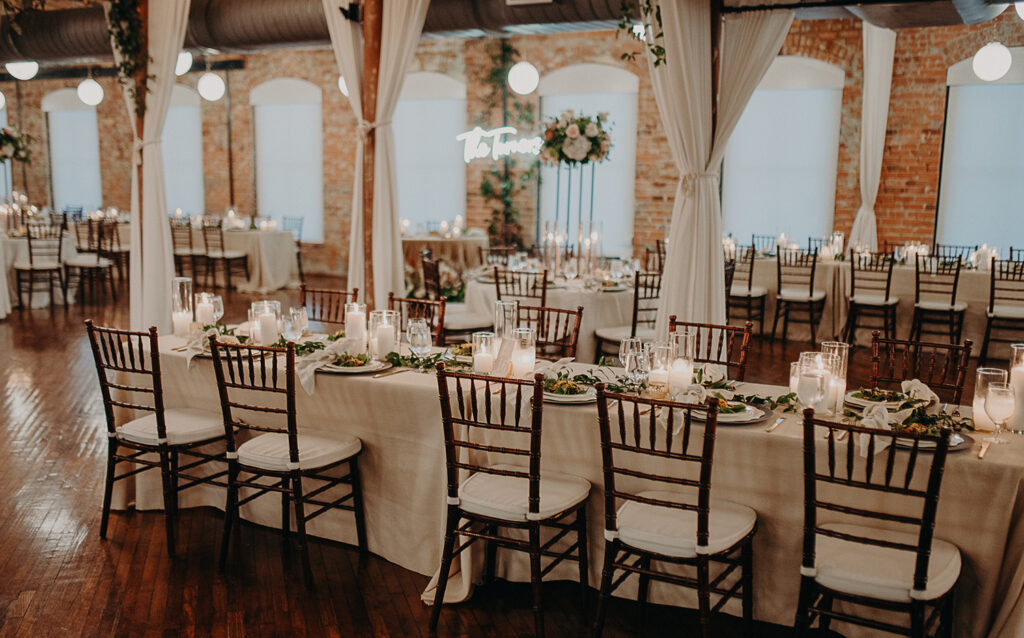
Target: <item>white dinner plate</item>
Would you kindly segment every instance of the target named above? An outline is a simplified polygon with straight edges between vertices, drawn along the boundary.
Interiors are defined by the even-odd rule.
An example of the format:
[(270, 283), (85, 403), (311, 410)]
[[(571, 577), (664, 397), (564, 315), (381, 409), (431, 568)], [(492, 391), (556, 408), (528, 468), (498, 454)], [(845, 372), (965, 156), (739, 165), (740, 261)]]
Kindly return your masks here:
[[(852, 396), (855, 392), (859, 392), (859, 390), (855, 390), (847, 393), (844, 399), (844, 403), (850, 406), (860, 409), (864, 409), (872, 405), (877, 404), (881, 402), (871, 401), (866, 399)], [(892, 411), (897, 411), (904, 401), (887, 401), (885, 404), (887, 410)]]
[(333, 364), (327, 364), (316, 371), (334, 374), (359, 374), (382, 371), (391, 368), (392, 364), (388, 362), (378, 361), (372, 361), (368, 364), (363, 366), (349, 367), (337, 366)]
[(586, 392), (576, 395), (566, 395), (543, 392), (544, 402), (556, 404), (585, 404), (597, 402), (596, 390), (593, 388), (588, 388)]
[[(742, 412), (725, 414), (721, 413), (718, 414), (718, 423), (725, 425), (745, 425), (758, 423), (770, 417), (771, 411), (747, 404), (744, 404), (746, 409)], [(693, 412), (694, 420), (703, 420), (700, 412)]]

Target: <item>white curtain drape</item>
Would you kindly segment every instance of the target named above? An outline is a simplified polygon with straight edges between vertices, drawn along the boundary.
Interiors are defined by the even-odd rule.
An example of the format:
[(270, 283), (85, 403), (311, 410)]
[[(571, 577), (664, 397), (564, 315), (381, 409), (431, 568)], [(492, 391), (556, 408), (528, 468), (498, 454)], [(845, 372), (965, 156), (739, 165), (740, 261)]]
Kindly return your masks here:
[[(402, 3), (385, 2), (383, 8), (382, 45), (378, 85), (376, 122), (363, 120), (359, 90), (363, 71), (363, 40), (360, 26), (347, 20), (338, 9), (349, 4), (335, 0), (322, 0), (338, 66), (349, 88), (349, 101), (360, 123), (356, 155), (348, 268), (348, 286), (363, 289), (365, 295), (372, 294), (378, 308), (385, 306), (389, 291), (404, 294), (404, 268), (398, 207), (394, 136), (391, 121), (407, 71), (415, 52), (426, 16), (429, 0), (408, 0)], [(362, 163), (364, 134), (371, 129), (376, 130), (372, 254), (375, 290), (367, 291), (365, 285), (365, 261), (363, 235)]]
[(648, 57), (655, 96), (672, 155), (680, 174), (668, 236), (667, 258), (656, 327), (657, 334), (666, 335), (669, 315), (676, 315), (680, 320), (723, 324), (725, 320), (724, 266), (721, 245), (721, 204), (719, 196), (720, 166), (728, 140), (755, 89), (781, 47), (793, 19), (793, 11), (750, 12), (726, 17), (721, 40), (720, 94), (717, 129), (712, 140), (712, 102), (711, 17), (710, 4), (703, 0), (658, 1), (662, 15), (666, 63), (655, 67)]
[[(166, 203), (161, 138), (175, 80), (174, 68), (183, 43), (189, 14), (190, 0), (153, 0), (148, 5), (148, 51), (150, 58), (148, 70), (151, 76), (147, 95), (143, 139), (133, 139), (131, 203), (130, 327), (134, 330), (145, 330), (154, 325), (162, 332), (167, 332), (171, 322), (171, 282), (174, 272)], [(137, 135), (135, 106), (126, 87), (123, 92), (133, 133)], [(143, 168), (143, 187), (140, 199), (137, 169), (141, 161)], [(112, 46), (115, 60), (119, 60), (117, 48)]]
[(864, 76), (863, 83), (860, 153), (860, 183), (861, 205), (856, 215), (849, 239), (849, 245), (867, 245), (873, 252), (878, 250), (875, 204), (879, 186), (889, 106), (896, 36), (896, 31), (876, 27), (863, 21)]

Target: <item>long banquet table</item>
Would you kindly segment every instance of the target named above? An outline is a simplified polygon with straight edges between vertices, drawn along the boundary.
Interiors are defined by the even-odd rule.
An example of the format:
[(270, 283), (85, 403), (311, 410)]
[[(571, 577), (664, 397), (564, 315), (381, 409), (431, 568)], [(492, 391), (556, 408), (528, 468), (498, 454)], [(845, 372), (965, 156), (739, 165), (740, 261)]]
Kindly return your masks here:
[[(336, 431), (357, 436), (363, 441), (362, 472), (369, 550), (405, 568), (428, 576), (439, 566), (445, 507), (445, 472), (436, 380), (433, 375), (408, 372), (387, 377), (318, 375), (314, 395), (298, 391), (297, 408), (300, 426), (326, 435)], [(963, 554), (963, 570), (957, 587), (956, 636), (1012, 638), (1024, 634), (1024, 438), (1015, 436), (1009, 445), (993, 446), (982, 461), (973, 451), (950, 454), (944, 476), (936, 535), (957, 545)], [(802, 524), (801, 428), (797, 414), (788, 414), (785, 422), (771, 434), (762, 426), (721, 426), (717, 436), (712, 495), (748, 505), (758, 511), (758, 528), (755, 538), (755, 617), (764, 621), (791, 626), (797, 601)], [(598, 584), (603, 553), (603, 498), (600, 448), (595, 405), (582, 406), (546, 405), (541, 467), (586, 477), (593, 485), (589, 501), (590, 583)], [(211, 361), (196, 358), (189, 370), (184, 354), (171, 350), (184, 340), (164, 336), (160, 342), (165, 406), (220, 410)], [(162, 494), (158, 474), (146, 471), (131, 484), (118, 483), (114, 504), (121, 509), (133, 502), (142, 511), (162, 508)], [(310, 534), (351, 543), (356, 541), (351, 513), (331, 512), (309, 523)], [(269, 526), (280, 525), (277, 499), (260, 499), (242, 508), (244, 518)], [(208, 505), (224, 509), (224, 491), (203, 485), (181, 494), (181, 507)], [(528, 581), (528, 561), (522, 553), (500, 552), (498, 570), (503, 578)], [(655, 585), (651, 593), (653, 601), (694, 607), (693, 597), (676, 588)], [(452, 577), (448, 600), (460, 600), (472, 594), (466, 572), (476, 575), (468, 562), (464, 571)], [(740, 388), (744, 393), (781, 394), (786, 388), (743, 384)], [(559, 564), (549, 578), (575, 580), (575, 565)], [(833, 625), (847, 636), (870, 635), (856, 629)], [(636, 587), (628, 580), (619, 594), (634, 597)], [(481, 562), (477, 551), (468, 561)], [(728, 613), (739, 614), (730, 602)], [(199, 542), (219, 542), (213, 537)]]
[[(11, 237), (4, 235), (0, 235), (0, 264), (4, 269), (4, 275), (0, 281), (0, 319), (4, 318), (18, 302), (16, 273), (14, 267), (15, 262), (28, 260), (28, 241), (25, 236)], [(61, 256), (64, 261), (72, 259), (78, 255), (73, 234), (69, 232), (65, 232), (61, 245)], [(36, 292), (31, 295), (30, 307), (47, 307), (50, 302), (50, 295), (46, 292)], [(75, 291), (68, 289), (69, 297), (73, 302)], [(61, 303), (65, 302), (58, 294), (55, 298)]]

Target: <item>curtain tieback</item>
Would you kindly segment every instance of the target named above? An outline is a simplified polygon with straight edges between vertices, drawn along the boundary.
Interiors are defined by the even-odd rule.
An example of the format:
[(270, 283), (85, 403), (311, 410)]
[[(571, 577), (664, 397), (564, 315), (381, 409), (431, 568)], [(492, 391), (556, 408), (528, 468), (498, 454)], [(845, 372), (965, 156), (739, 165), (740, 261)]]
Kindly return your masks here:
[(695, 190), (697, 182), (701, 180), (706, 180), (717, 181), (720, 177), (717, 172), (707, 172), (705, 173), (689, 173), (684, 176), (682, 180), (682, 188), (683, 194), (688, 196), (692, 194)]
[(145, 147), (156, 144), (160, 144), (161, 140), (159, 139), (145, 141), (135, 138), (133, 142), (133, 153), (135, 165), (137, 166), (142, 164), (142, 155)]
[(357, 127), (358, 134), (360, 135), (361, 140), (365, 141), (367, 138), (370, 132), (382, 126), (390, 125), (392, 121), (385, 121), (371, 122), (361, 119)]

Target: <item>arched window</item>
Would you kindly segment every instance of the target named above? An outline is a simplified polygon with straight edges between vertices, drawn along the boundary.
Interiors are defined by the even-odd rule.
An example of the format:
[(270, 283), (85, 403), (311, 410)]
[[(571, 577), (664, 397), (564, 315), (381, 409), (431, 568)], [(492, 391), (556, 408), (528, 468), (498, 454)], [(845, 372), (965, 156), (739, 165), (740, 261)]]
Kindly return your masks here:
[(81, 207), (86, 211), (100, 208), (103, 202), (99, 158), (99, 148), (96, 109), (80, 101), (75, 88), (64, 88), (49, 93), (42, 99), (42, 109), (46, 115), (47, 135), (49, 144), (51, 199), (54, 210), (61, 211), (68, 207)]
[[(595, 230), (599, 231), (604, 255), (632, 256), (637, 125), (637, 101), (639, 82), (637, 76), (620, 68), (599, 64), (577, 64), (558, 69), (544, 76), (539, 85), (542, 118), (558, 117), (565, 109), (592, 116), (604, 111), (609, 114), (610, 135), (612, 144), (608, 159), (594, 167), (593, 217)], [(543, 222), (554, 222), (556, 209), (557, 168), (542, 164), (538, 228), (543, 228)], [(584, 215), (588, 215), (592, 197), (589, 191), (590, 170), (589, 166), (583, 170), (586, 186), (582, 195)], [(574, 183), (571, 204), (574, 221), (579, 191)], [(561, 216), (564, 224), (565, 204), (561, 202)], [(585, 233), (589, 219), (583, 224)], [(563, 198), (566, 186), (562, 183)]]
[(205, 210), (202, 137), (202, 126), (199, 94), (194, 89), (177, 83), (172, 90), (171, 101), (162, 135), (162, 146), (167, 207), (170, 213), (179, 208), (187, 215), (202, 215)]
[(400, 217), (409, 220), (413, 231), (422, 232), (444, 220), (451, 220), (457, 215), (464, 215), (466, 200), (466, 170), (461, 145), (455, 138), (466, 129), (466, 86), (461, 82), (441, 73), (417, 72), (406, 77), (392, 120), (395, 142), (399, 213)]
[(1024, 99), (1024, 47), (1015, 47), (1011, 49), (1012, 63), (1008, 74), (996, 82), (983, 82), (973, 73), (971, 57), (950, 67), (947, 74), (948, 94), (936, 228), (936, 242), (969, 245), (986, 243), (1003, 248), (1024, 246)]
[(775, 59), (766, 75), (754, 93), (728, 143), (723, 166), (722, 187), (723, 229), (743, 243), (749, 242), (751, 234), (776, 235), (783, 232), (796, 239), (827, 236), (833, 229), (842, 93), (845, 74), (841, 68), (818, 60), (794, 56), (780, 56)]
[(318, 86), (303, 80), (292, 78), (276, 78), (258, 85), (250, 93), (255, 135), (257, 214), (262, 217), (279, 218), (283, 216), (303, 217), (302, 241), (307, 242), (323, 242), (322, 92)]

